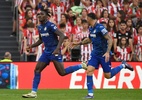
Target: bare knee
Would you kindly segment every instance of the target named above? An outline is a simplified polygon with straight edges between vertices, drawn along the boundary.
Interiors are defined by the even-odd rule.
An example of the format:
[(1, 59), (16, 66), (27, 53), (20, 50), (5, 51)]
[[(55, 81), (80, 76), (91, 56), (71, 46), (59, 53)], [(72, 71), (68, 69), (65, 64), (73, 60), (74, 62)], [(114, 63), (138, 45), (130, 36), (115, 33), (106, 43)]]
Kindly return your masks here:
[(94, 72), (95, 68), (91, 66), (88, 66), (87, 71), (86, 70), (87, 75), (92, 75)]
[(41, 71), (40, 67), (36, 67), (34, 70), (35, 73), (41, 73)]

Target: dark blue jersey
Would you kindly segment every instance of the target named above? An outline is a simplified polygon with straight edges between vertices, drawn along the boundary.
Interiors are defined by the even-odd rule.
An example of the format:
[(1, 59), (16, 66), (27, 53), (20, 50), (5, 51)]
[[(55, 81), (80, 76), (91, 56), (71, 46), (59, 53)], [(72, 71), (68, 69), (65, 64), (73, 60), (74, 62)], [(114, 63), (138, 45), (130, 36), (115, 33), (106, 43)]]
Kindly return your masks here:
[(46, 23), (38, 26), (38, 28), (39, 34), (40, 34), (45, 47), (45, 52), (49, 53), (53, 52), (56, 47), (57, 47), (58, 43), (58, 38), (56, 34), (55, 33), (55, 32), (57, 29), (56, 25), (48, 21)]
[(102, 56), (105, 52), (106, 54), (107, 48), (107, 41), (104, 37), (104, 34), (105, 36), (108, 32), (105, 27), (101, 24), (99, 24), (97, 23), (94, 27), (90, 27), (89, 30), (90, 31), (89, 38), (92, 40), (93, 48), (91, 55), (93, 55)]

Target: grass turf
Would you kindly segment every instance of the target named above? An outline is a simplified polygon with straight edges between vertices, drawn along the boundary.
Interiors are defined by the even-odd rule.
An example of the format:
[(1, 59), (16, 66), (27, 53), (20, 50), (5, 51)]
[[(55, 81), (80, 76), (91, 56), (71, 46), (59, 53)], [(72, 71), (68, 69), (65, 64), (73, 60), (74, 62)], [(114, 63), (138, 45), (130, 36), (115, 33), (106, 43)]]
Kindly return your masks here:
[[(140, 89), (96, 89), (94, 95), (95, 93), (94, 97), (95, 96), (93, 100), (142, 100), (142, 90)], [(84, 90), (78, 89), (64, 89), (66, 90), (54, 89), (50, 90), (46, 89), (48, 90), (38, 90), (38, 96), (39, 97), (33, 99), (37, 100), (85, 100), (84, 98), (86, 95), (87, 94), (87, 90), (83, 89)], [(30, 90), (14, 90), (4, 89), (0, 89), (0, 100), (25, 100), (32, 99), (34, 98), (23, 98), (21, 97), (23, 93), (24, 94), (30, 92)]]

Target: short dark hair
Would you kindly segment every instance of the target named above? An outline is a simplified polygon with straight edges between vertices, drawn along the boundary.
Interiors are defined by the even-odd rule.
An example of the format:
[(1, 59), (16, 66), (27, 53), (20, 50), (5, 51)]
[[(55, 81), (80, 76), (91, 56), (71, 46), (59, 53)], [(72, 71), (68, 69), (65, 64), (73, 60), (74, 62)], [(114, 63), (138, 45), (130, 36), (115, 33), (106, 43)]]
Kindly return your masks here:
[(126, 24), (126, 21), (125, 20), (121, 20), (120, 24)]
[(44, 9), (40, 11), (46, 12), (44, 13), (48, 16), (51, 16), (51, 14), (49, 10), (50, 9)]
[(62, 23), (60, 24), (59, 25), (60, 28), (65, 28), (67, 26), (63, 23)]
[(89, 18), (96, 20), (94, 19), (98, 19), (97, 18), (95, 14), (91, 12), (92, 13), (90, 13), (86, 16), (91, 17)]
[(82, 20), (82, 25), (84, 23), (88, 23), (87, 20), (83, 19), (85, 20)]

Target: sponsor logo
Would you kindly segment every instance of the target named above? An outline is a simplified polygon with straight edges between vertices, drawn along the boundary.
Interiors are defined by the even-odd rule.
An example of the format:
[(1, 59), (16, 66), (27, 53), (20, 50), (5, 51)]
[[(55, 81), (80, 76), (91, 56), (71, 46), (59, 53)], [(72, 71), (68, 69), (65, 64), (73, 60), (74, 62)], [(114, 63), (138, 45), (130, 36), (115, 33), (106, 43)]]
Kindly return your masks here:
[(96, 34), (90, 34), (90, 37), (96, 38)]
[(49, 33), (42, 33), (41, 36), (42, 38), (44, 36), (45, 37), (49, 36)]

